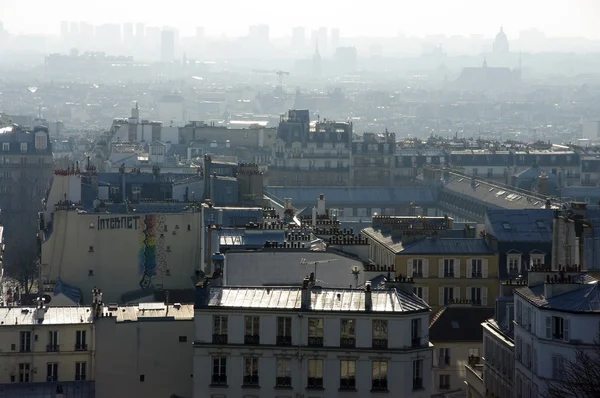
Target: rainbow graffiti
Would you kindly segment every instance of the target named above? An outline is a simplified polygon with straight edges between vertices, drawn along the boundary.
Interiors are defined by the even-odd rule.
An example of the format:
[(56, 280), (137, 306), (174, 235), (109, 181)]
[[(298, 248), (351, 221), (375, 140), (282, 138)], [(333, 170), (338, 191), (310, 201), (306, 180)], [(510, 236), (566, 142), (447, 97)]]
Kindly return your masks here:
[(150, 288), (153, 284), (153, 279), (156, 275), (157, 265), (157, 259), (156, 255), (157, 247), (157, 219), (156, 215), (145, 215), (141, 221), (141, 247), (139, 253), (139, 272), (142, 277), (139, 284), (141, 288), (145, 289)]

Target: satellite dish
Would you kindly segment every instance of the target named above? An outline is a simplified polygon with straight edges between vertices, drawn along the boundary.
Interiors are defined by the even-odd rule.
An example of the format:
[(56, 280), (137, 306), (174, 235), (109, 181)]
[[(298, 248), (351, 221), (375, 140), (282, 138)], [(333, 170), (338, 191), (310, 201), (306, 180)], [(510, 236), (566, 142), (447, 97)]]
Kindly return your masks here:
[(355, 265), (351, 269), (351, 273), (357, 275), (360, 273), (360, 267)]
[(45, 304), (49, 304), (50, 303), (52, 299), (50, 295), (46, 294), (42, 296), (42, 299)]

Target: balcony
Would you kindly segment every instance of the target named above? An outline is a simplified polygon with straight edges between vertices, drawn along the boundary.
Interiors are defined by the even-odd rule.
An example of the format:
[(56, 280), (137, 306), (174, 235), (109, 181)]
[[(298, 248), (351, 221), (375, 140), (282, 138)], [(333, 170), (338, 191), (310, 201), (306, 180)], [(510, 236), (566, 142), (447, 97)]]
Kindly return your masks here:
[(88, 349), (88, 345), (86, 344), (76, 344), (75, 347), (75, 351), (87, 351)]
[(372, 348), (379, 349), (384, 348), (382, 349), (387, 349), (388, 345), (388, 339), (373, 339), (372, 342)]
[(58, 379), (57, 375), (53, 375), (55, 376), (47, 376), (47, 382), (56, 382)]
[(418, 272), (420, 271), (413, 271), (413, 278), (423, 278), (423, 273), (422, 271)]
[(388, 384), (387, 379), (373, 379), (372, 382), (372, 391), (387, 391), (388, 389)]
[(466, 373), (466, 377), (465, 381), (468, 386), (468, 389), (472, 389), (476, 391), (481, 396), (485, 396), (485, 391), (483, 379), (483, 364), (470, 364), (465, 365)]
[(243, 379), (243, 387), (258, 387), (259, 385), (259, 377), (256, 375), (252, 375), (248, 376), (244, 376)]
[(213, 374), (211, 378), (211, 385), (220, 386), (226, 386), (227, 384), (227, 375)]
[(276, 340), (276, 344), (279, 346), (290, 346), (292, 345), (292, 341), (291, 336), (277, 336)]
[(322, 347), (324, 342), (324, 341), (323, 337), (308, 337), (308, 346), (317, 347)]
[(309, 377), (307, 381), (307, 388), (310, 389), (322, 389), (323, 387), (323, 379), (322, 377), (318, 378), (313, 377)]
[(245, 335), (244, 338), (244, 344), (251, 345), (259, 345), (260, 339), (259, 340), (259, 335)]
[(354, 378), (341, 378), (340, 381), (340, 390), (355, 390), (356, 388), (356, 379)]
[(78, 381), (83, 381), (87, 380), (87, 378), (86, 374), (76, 374), (75, 376), (75, 380)]
[(46, 346), (46, 351), (49, 352), (59, 352), (59, 350), (60, 346), (57, 344), (50, 344)]
[(340, 347), (349, 348), (354, 348), (356, 345), (356, 339), (354, 338), (346, 338), (342, 337), (341, 339), (340, 337)]
[(213, 344), (227, 344), (228, 342), (228, 335), (226, 334), (213, 334), (212, 341)]
[(480, 272), (472, 272), (471, 277), (472, 278), (482, 278), (482, 273)]
[(291, 377), (276, 377), (276, 387), (280, 387), (287, 388), (292, 386), (292, 382)]
[(413, 378), (413, 390), (416, 390), (423, 389), (423, 379), (421, 378)]

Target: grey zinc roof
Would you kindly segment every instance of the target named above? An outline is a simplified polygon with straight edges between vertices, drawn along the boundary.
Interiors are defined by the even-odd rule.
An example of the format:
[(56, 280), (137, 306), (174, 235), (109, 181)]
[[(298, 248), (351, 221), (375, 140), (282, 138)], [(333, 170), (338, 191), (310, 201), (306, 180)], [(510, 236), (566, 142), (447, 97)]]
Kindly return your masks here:
[[(256, 309), (274, 309), (301, 310), (302, 288), (272, 287), (239, 287), (229, 286), (211, 288), (208, 307), (239, 309), (247, 308)], [(314, 287), (311, 290), (311, 297), (310, 310), (314, 311), (351, 312), (365, 312), (365, 291), (361, 289), (342, 289)], [(428, 311), (429, 307), (414, 295), (409, 295), (396, 290), (374, 290), (371, 292), (372, 298), (372, 312), (399, 312)]]
[(494, 254), (494, 251), (488, 247), (484, 239), (478, 238), (444, 238), (435, 237), (431, 238), (426, 238), (406, 246), (404, 248), (401, 253), (406, 254), (467, 254), (490, 255)]
[(104, 316), (111, 316), (116, 318), (116, 322), (133, 322), (145, 319), (159, 319), (186, 320), (193, 320), (194, 316), (194, 308), (193, 304), (183, 304), (177, 307), (174, 305), (169, 305), (167, 311), (167, 306), (161, 302), (156, 303), (141, 303), (137, 305), (119, 306), (113, 307), (109, 305), (104, 307), (103, 312)]
[(271, 186), (266, 189), (266, 193), (277, 198), (291, 198), (295, 207), (306, 206), (312, 206), (316, 205), (319, 195), (323, 193), (328, 204), (339, 206), (346, 205), (353, 207), (362, 204), (369, 204), (373, 207), (385, 205), (391, 206), (405, 203), (416, 202), (422, 204), (435, 204), (436, 198), (434, 190), (427, 188), (413, 187), (409, 189), (395, 188), (367, 188), (363, 187), (351, 188), (323, 187), (279, 187)]
[(37, 315), (37, 309), (34, 307), (0, 307), (0, 325), (47, 325), (70, 324), (88, 324), (93, 322), (92, 312), (90, 307), (74, 307), (47, 307), (43, 310), (45, 315), (39, 321)]
[[(544, 296), (544, 284), (542, 283), (529, 287), (524, 287), (516, 290), (516, 293), (529, 301), (539, 307), (561, 311), (578, 312), (600, 312), (600, 291), (597, 280), (592, 282), (581, 284), (578, 289), (553, 296), (549, 298)], [(589, 278), (585, 280), (589, 282)]]
[(500, 241), (535, 242), (550, 242), (552, 239), (552, 229), (553, 215), (554, 211), (549, 209), (488, 209), (486, 213), (486, 226), (487, 232), (491, 234)]

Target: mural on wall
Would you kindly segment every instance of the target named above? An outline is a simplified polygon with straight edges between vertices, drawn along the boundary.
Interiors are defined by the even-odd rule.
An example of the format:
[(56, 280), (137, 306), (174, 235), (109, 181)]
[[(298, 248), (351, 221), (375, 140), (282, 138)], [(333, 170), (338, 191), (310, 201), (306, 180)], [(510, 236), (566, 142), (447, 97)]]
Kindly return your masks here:
[(142, 277), (139, 283), (141, 288), (146, 289), (154, 287), (156, 278), (160, 276), (161, 280), (167, 273), (165, 242), (166, 224), (166, 215), (145, 215), (140, 219), (141, 241), (141, 245), (139, 253), (139, 272)]

